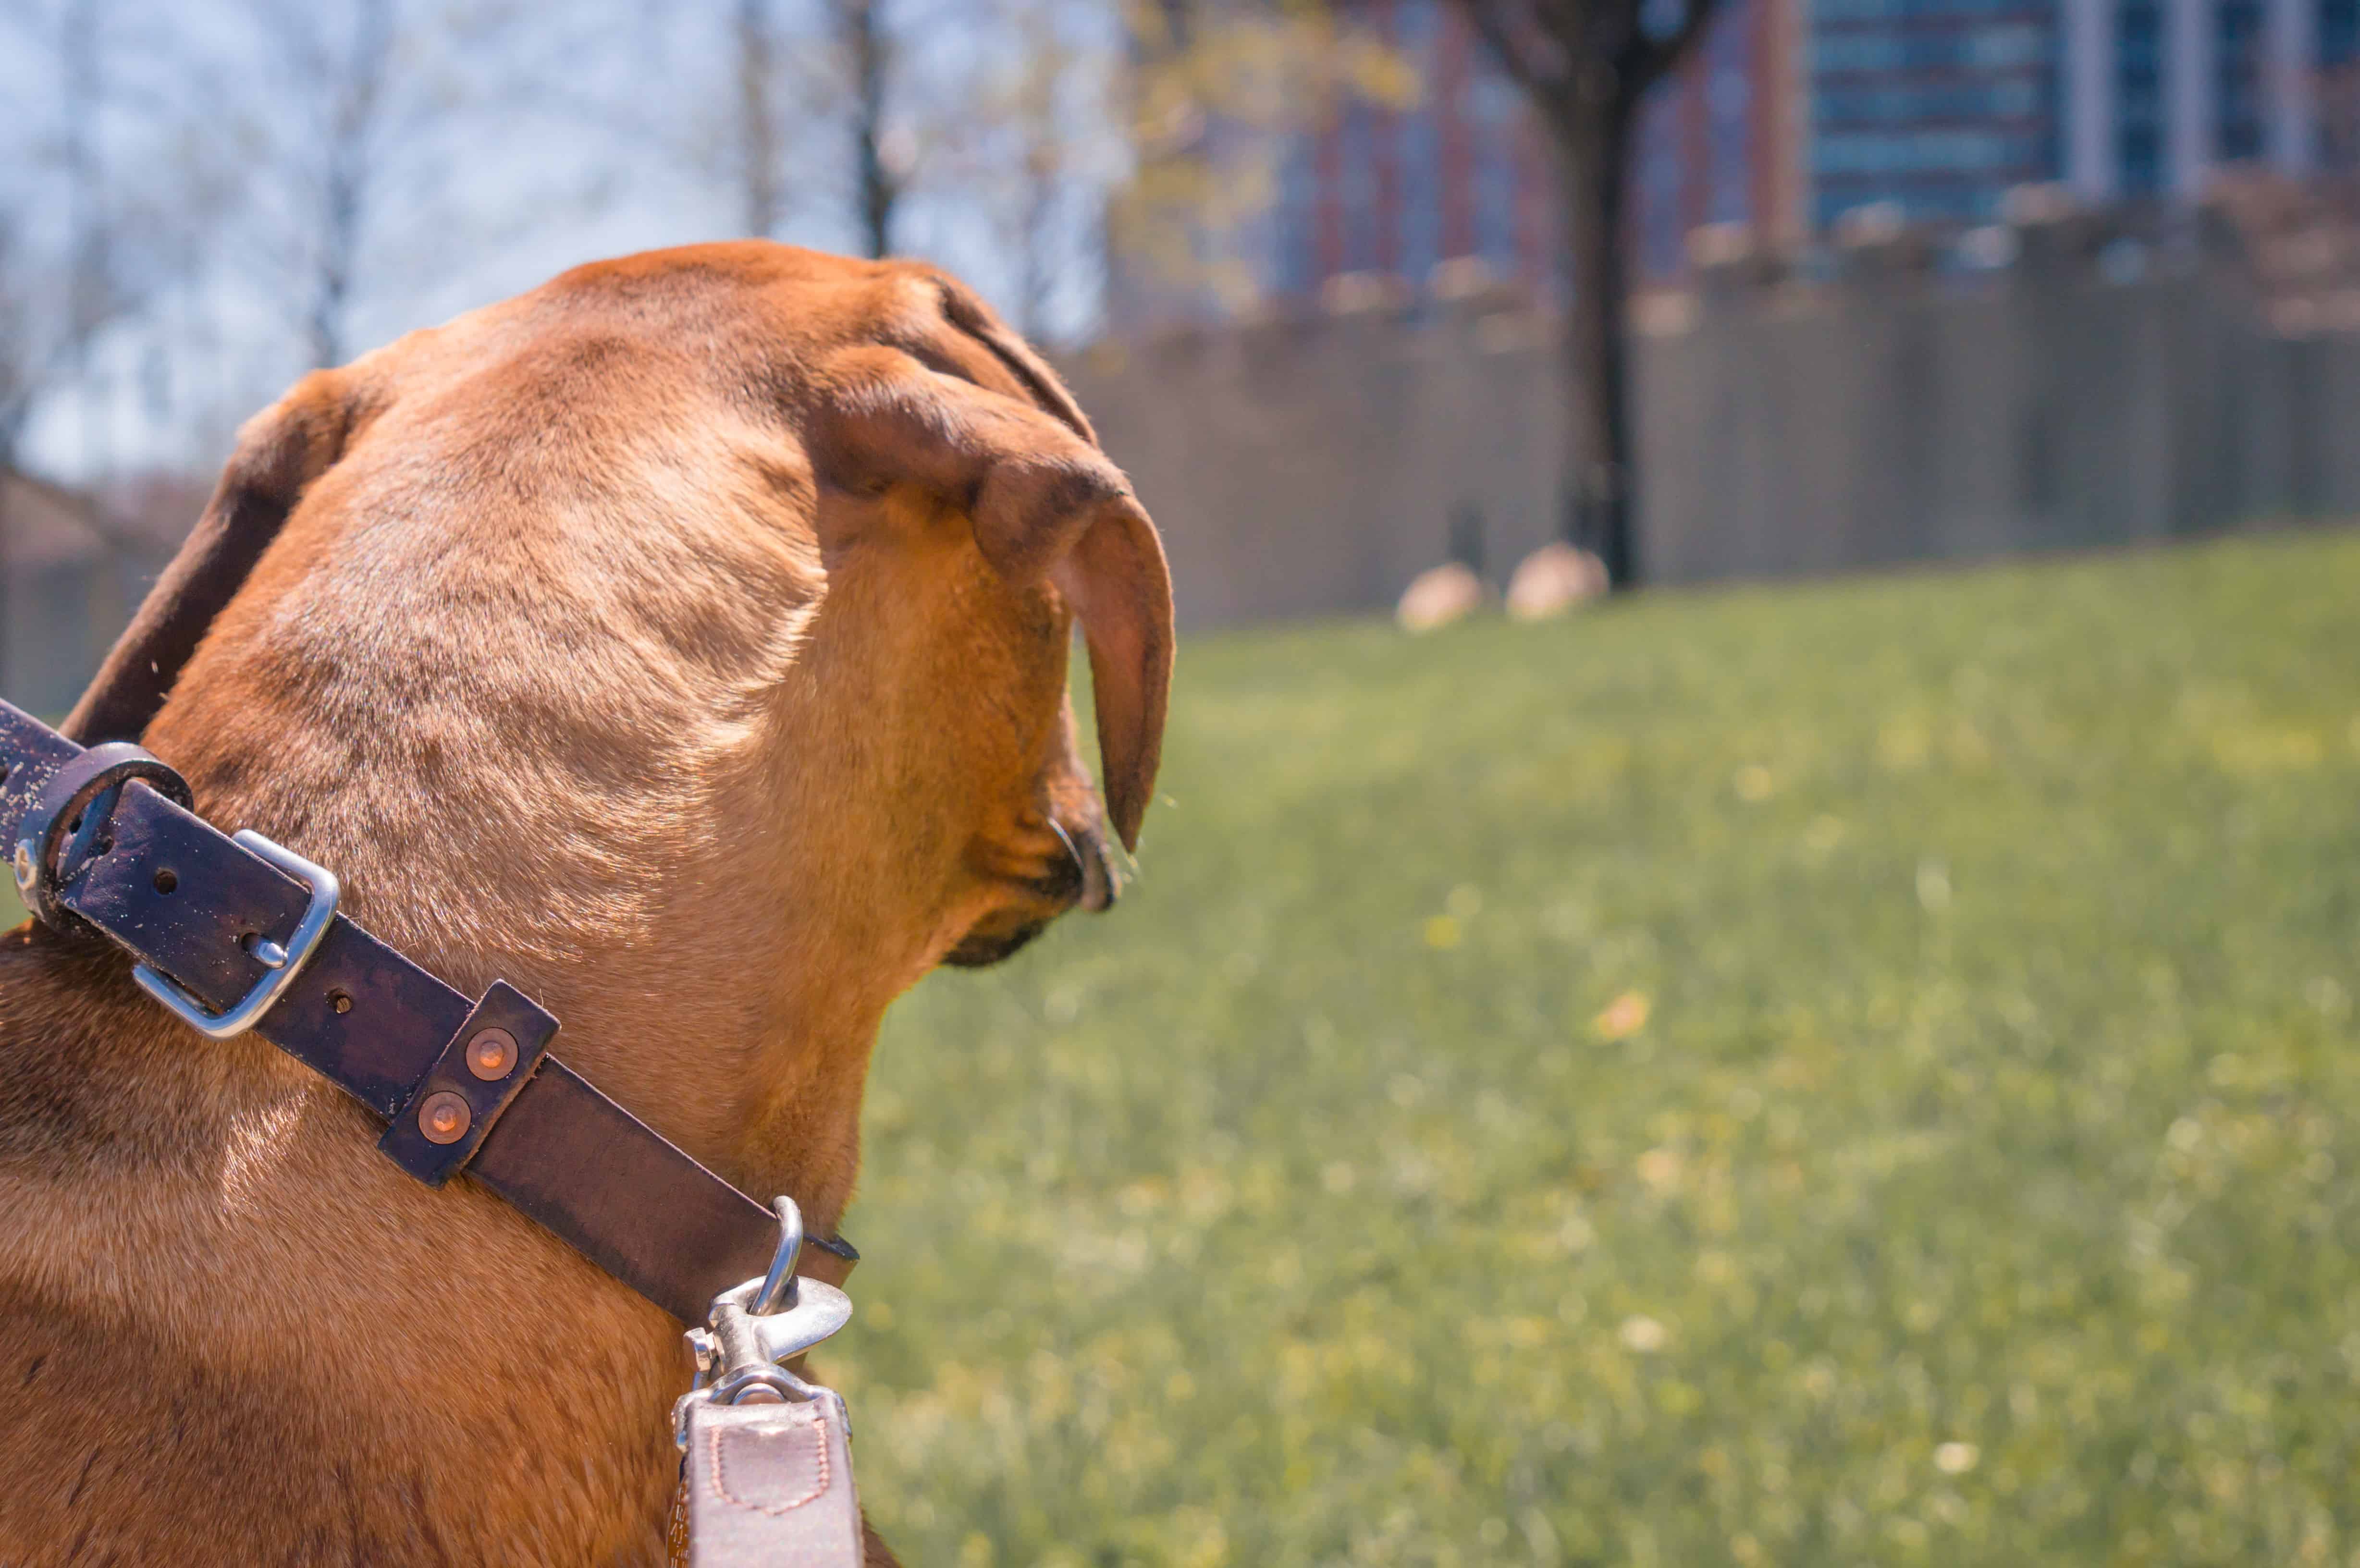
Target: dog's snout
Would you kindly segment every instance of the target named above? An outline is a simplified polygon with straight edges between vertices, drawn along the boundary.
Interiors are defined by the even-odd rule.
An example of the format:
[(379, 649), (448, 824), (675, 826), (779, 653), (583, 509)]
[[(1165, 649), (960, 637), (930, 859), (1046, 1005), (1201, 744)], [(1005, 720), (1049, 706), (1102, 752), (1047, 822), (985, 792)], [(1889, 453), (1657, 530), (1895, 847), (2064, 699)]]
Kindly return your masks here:
[(1026, 945), (1060, 914), (1076, 907), (1097, 913), (1111, 908), (1120, 896), (1120, 881), (1104, 828), (1094, 821), (1068, 825), (1051, 817), (1046, 823), (1063, 854), (1054, 851), (1007, 881), (1022, 893), (1020, 901), (984, 919), (947, 953), (944, 961), (958, 967), (982, 967), (1007, 958)]
[(1087, 911), (1096, 913), (1110, 909), (1120, 898), (1120, 886), (1106, 844), (1103, 830), (1093, 823), (1069, 828), (1053, 820), (1051, 825), (1065, 846), (1070, 866), (1060, 876), (1061, 894)]

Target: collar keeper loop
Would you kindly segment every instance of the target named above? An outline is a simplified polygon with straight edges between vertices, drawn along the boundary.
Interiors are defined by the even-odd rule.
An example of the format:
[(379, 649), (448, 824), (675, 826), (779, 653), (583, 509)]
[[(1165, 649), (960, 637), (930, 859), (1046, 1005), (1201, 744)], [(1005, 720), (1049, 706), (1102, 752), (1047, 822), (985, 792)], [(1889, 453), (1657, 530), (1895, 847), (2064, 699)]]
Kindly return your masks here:
[(93, 747), (68, 760), (49, 779), (20, 824), (10, 864), (20, 898), (29, 912), (53, 930), (64, 932), (88, 929), (58, 902), (62, 888), (94, 855), (105, 853), (107, 824), (122, 789), (134, 782), (143, 783), (183, 809), (192, 809), (192, 792), (179, 772), (136, 744), (117, 741)]

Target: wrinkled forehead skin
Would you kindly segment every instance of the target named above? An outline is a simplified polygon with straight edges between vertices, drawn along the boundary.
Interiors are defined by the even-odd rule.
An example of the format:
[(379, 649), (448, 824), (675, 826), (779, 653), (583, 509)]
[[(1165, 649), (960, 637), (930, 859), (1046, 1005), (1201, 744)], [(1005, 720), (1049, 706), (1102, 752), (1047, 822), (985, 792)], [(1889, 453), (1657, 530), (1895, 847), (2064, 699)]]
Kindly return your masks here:
[(1049, 369), (955, 279), (913, 264), (864, 262), (770, 244), (747, 242), (650, 253), (578, 267), (526, 294), (410, 335), (335, 374), (341, 384), (321, 395), (314, 444), (332, 445), (343, 500), (392, 501), (403, 513), (464, 496), (485, 516), (636, 492), (653, 505), (643, 529), (733, 500), (727, 487), (748, 470), (776, 487), (765, 515), (795, 529), (805, 550), (815, 550), (814, 485), (874, 477), (814, 472), (831, 409), (861, 394), (863, 351), (893, 350), (909, 371), (926, 370), (1032, 408), (1094, 449), (1089, 424)]
[[(868, 262), (761, 242), (738, 242), (645, 253), (578, 267), (526, 294), (405, 339), (387, 352), (389, 370), (414, 394), (426, 392), (438, 376), (459, 377), (504, 363), (537, 365), (563, 381), (570, 368), (597, 386), (602, 365), (609, 375), (660, 375), (678, 391), (808, 429), (811, 410), (829, 395), (828, 360), (844, 348), (872, 345), (900, 349), (928, 367), (1041, 407), (1095, 445), (1086, 419), (1046, 366), (960, 283), (931, 267), (906, 262)], [(641, 362), (626, 369), (605, 360), (610, 351)]]

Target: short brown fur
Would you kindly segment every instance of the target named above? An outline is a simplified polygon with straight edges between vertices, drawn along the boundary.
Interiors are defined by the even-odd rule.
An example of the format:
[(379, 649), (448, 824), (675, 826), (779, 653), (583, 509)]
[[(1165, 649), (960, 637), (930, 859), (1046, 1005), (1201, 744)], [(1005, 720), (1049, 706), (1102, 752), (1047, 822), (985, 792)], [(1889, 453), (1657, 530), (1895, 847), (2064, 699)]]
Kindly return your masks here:
[[(206, 579), (185, 561), (74, 721), (86, 738), (140, 723), (218, 826), (258, 830), (341, 871), (355, 917), (464, 990), (508, 977), (564, 1020), (557, 1050), (600, 1087), (750, 1193), (791, 1192), (825, 1234), (851, 1197), (867, 1061), (885, 1007), (936, 963), (1000, 957), (1066, 907), (1110, 901), (1105, 824), (1131, 843), (1153, 788), (1173, 642), (1168, 581), (1153, 530), (1052, 373), (960, 286), (931, 270), (747, 243), (655, 253), (593, 267), (306, 381), (247, 428), (191, 554), (264, 526), (268, 545), (184, 667), (168, 651), (171, 594)], [(366, 1113), (256, 1038), (211, 1045), (161, 1016), (107, 948), (28, 928), (0, 937), (0, 1558), (13, 1563), (653, 1563), (675, 1472), (664, 1416), (683, 1378), (675, 1324), (469, 1181), (431, 1192), (378, 1155)], [(1075, 755), (1065, 652), (1077, 616), (1093, 655), (1109, 810)]]

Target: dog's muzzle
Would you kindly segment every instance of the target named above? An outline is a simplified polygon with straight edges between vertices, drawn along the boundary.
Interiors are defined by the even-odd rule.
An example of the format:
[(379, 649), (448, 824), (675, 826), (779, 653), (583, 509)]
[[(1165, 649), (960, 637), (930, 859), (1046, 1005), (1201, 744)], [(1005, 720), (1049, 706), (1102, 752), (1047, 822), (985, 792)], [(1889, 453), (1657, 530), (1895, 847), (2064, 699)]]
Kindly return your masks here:
[(1110, 909), (1120, 898), (1120, 884), (1112, 866), (1102, 832), (1094, 828), (1082, 829), (1079, 841), (1053, 818), (1050, 824), (1066, 848), (1069, 866), (1078, 879), (1078, 887), (1069, 897), (1085, 911), (1097, 914)]
[(1057, 916), (1076, 907), (1093, 914), (1110, 909), (1120, 898), (1120, 885), (1101, 833), (1091, 826), (1071, 830), (1051, 818), (1049, 824), (1065, 848), (1066, 855), (1041, 877), (1025, 884), (1045, 908), (1003, 927), (989, 921), (967, 934), (945, 957), (944, 963), (961, 968), (983, 968), (1006, 960), (1033, 941)]

